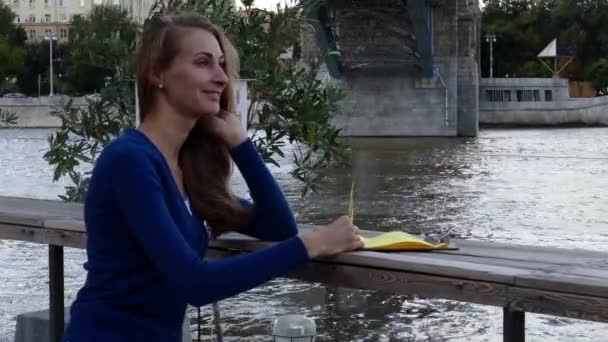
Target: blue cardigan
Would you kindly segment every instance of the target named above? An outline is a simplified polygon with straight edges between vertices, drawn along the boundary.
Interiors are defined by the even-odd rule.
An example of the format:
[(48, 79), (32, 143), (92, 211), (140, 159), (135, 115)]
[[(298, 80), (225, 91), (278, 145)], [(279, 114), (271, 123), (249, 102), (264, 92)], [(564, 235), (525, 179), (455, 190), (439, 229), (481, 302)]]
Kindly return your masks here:
[(201, 306), (247, 291), (303, 265), (309, 261), (309, 256), (297, 232), (295, 219), (280, 189), (249, 140), (231, 150), (231, 155), (249, 187), (255, 206), (254, 216), (242, 232), (256, 238), (280, 242), (263, 250), (215, 261), (204, 261), (209, 239), (202, 218), (191, 215), (179, 191), (164, 157), (146, 136), (136, 129), (128, 129), (104, 149), (94, 167), (84, 207), (84, 215), (87, 232), (87, 261), (84, 266), (88, 272), (85, 284), (79, 292), (71, 308), (71, 319), (63, 340), (72, 342), (89, 341), (179, 341), (187, 304)]

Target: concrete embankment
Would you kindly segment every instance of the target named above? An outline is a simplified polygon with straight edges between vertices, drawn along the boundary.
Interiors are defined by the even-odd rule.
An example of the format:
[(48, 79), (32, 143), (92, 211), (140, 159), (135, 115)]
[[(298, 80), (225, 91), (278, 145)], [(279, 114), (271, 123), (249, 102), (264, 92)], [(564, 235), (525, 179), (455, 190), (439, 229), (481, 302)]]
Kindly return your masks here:
[(545, 102), (480, 102), (480, 124), (490, 126), (542, 126), (573, 125), (608, 126), (608, 95), (603, 97), (570, 99), (565, 101)]
[[(63, 96), (55, 96), (53, 97), (39, 97), (11, 98), (0, 98), (0, 109), (13, 113), (17, 116), (17, 124), (10, 127), (23, 128), (56, 128), (61, 126), (61, 122), (58, 118), (51, 115), (55, 107), (61, 105), (63, 100), (67, 102), (68, 98)], [(85, 99), (81, 97), (72, 98), (74, 106), (84, 106), (86, 103)]]

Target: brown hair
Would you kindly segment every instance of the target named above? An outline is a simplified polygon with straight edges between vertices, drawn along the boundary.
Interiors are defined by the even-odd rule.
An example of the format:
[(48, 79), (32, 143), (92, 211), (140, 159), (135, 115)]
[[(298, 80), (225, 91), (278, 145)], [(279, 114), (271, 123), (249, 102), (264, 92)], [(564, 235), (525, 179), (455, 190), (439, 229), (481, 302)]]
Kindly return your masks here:
[[(207, 133), (196, 124), (190, 133), (180, 151), (179, 162), (184, 178), (184, 182), (192, 208), (201, 218), (205, 219), (213, 231), (213, 235), (218, 236), (222, 233), (243, 226), (251, 215), (251, 208), (244, 208), (230, 189), (229, 182), (232, 171), (231, 157), (225, 144), (220, 138)], [(154, 15), (145, 25), (138, 57), (138, 94), (142, 122), (146, 114), (151, 110), (155, 100), (155, 86), (148, 76), (153, 72), (157, 72), (167, 69), (179, 52), (179, 32), (184, 29), (202, 29), (211, 33), (216, 37), (224, 54), (225, 64), (225, 71), (229, 79), (220, 100), (220, 106), (223, 110), (234, 113), (236, 108), (234, 93), (234, 86), (238, 73), (239, 65), (238, 56), (234, 47), (222, 31), (205, 17), (194, 13), (183, 13), (179, 14)]]

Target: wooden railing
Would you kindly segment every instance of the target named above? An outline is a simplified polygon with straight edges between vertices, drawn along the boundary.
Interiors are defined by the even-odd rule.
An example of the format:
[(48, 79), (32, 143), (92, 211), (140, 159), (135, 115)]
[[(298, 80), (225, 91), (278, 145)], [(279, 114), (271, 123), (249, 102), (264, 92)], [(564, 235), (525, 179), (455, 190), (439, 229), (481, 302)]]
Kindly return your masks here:
[[(465, 240), (455, 240), (458, 250), (425, 253), (419, 252), (385, 253), (363, 251), (343, 254), (333, 258), (317, 259), (287, 277), (352, 288), (370, 289), (394, 293), (440, 298), (502, 307), (504, 312), (504, 342), (525, 341), (525, 311), (608, 323), (608, 253), (589, 251), (515, 245)], [(12, 239), (49, 245), (50, 308), (52, 341), (59, 341), (63, 330), (63, 246), (85, 248), (86, 237), (80, 205), (51, 201), (0, 197), (0, 239)], [(211, 256), (219, 258), (263, 248), (270, 244), (235, 234), (230, 234), (212, 243), (209, 249)], [(377, 233), (365, 231), (366, 236)]]

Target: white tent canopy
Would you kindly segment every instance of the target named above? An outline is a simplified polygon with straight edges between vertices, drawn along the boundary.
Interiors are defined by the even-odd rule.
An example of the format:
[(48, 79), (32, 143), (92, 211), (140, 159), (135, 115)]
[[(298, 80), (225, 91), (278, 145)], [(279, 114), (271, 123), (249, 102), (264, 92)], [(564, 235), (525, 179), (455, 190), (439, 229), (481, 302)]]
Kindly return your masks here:
[(555, 38), (537, 55), (541, 58), (545, 57), (549, 58), (562, 57), (573, 57), (573, 54), (566, 48), (558, 45), (557, 38)]
[[(542, 63), (544, 65), (552, 72), (554, 76), (558, 76), (561, 71), (574, 59), (574, 55), (569, 49), (558, 44), (557, 38), (554, 38), (537, 56)], [(549, 66), (548, 64), (543, 61), (543, 58), (549, 58), (553, 59), (553, 67)], [(566, 63), (560, 66), (559, 59), (561, 58), (566, 58), (568, 59)]]

